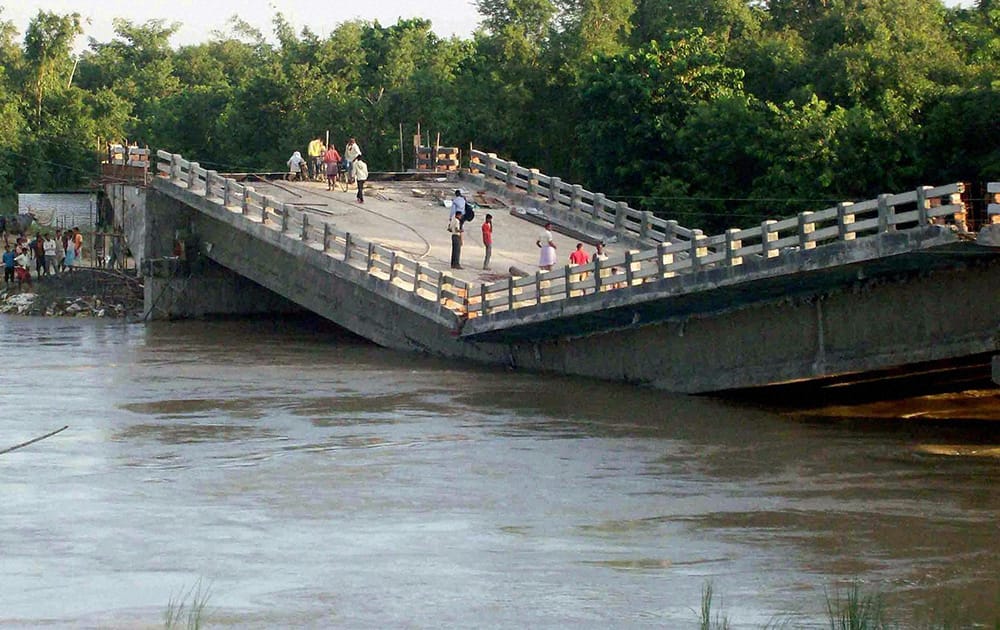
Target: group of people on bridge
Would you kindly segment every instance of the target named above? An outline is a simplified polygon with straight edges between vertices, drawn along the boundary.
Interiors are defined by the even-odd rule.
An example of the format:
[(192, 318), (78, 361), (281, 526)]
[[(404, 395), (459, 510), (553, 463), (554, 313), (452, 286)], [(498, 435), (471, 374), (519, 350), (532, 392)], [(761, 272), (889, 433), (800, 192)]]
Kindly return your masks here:
[(294, 151), (288, 162), (288, 180), (313, 181), (326, 181), (329, 191), (334, 191), (338, 183), (342, 186), (342, 190), (346, 192), (350, 184), (357, 184), (357, 203), (364, 203), (364, 185), (368, 178), (368, 166), (363, 157), (361, 148), (353, 136), (347, 140), (343, 155), (338, 151), (333, 143), (326, 144), (322, 136), (318, 135), (308, 143), (307, 152), (308, 159), (303, 158), (300, 151)]
[[(473, 220), (475, 216), (475, 206), (467, 200), (461, 190), (455, 190), (450, 206), (448, 230), (451, 234), (451, 256), (450, 265), (452, 269), (463, 269), (461, 262), (461, 254), (465, 224)], [(547, 223), (535, 243), (540, 250), (539, 269), (547, 271), (551, 270), (557, 261), (557, 247), (552, 232), (552, 223)], [(484, 254), (483, 270), (489, 270), (493, 243), (493, 214), (486, 214), (481, 229)], [(580, 265), (589, 263), (593, 258), (583, 250), (583, 243), (576, 243), (576, 249), (568, 256), (571, 265)], [(604, 246), (604, 241), (596, 243), (593, 259), (603, 261), (608, 259)]]

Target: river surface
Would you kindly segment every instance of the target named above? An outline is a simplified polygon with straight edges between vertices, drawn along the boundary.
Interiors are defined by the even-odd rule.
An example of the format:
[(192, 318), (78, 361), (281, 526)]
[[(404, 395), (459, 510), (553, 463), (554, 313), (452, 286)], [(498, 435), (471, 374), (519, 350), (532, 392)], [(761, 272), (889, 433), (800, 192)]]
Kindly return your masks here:
[(171, 601), (193, 601), (192, 589), (207, 590), (206, 627), (485, 628), (696, 628), (703, 589), (711, 583), (717, 609), (734, 628), (827, 627), (826, 603), (855, 579), (866, 593), (881, 592), (893, 616), (909, 628), (928, 618), (993, 625), (1000, 617), (1000, 425), (815, 419), (750, 406), (578, 379), (478, 368), (387, 351), (310, 322), (192, 322), (139, 325), (102, 320), (0, 317), (0, 450), (67, 425), (60, 434), (0, 457), (0, 627), (159, 628)]

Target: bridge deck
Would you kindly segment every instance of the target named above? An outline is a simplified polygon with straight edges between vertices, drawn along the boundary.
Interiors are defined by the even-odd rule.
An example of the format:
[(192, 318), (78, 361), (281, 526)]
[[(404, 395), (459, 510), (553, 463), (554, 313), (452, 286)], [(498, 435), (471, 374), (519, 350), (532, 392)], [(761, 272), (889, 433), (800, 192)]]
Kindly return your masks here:
[[(372, 182), (364, 205), (356, 202), (354, 191), (329, 191), (320, 183), (261, 182), (246, 186), (167, 152), (159, 152), (158, 175), (152, 185), (155, 216), (190, 226), (200, 239), (203, 253), (217, 264), (382, 345), (465, 360), (647, 383), (675, 391), (704, 392), (823, 378), (995, 352), (997, 324), (997, 251), (967, 243), (971, 236), (938, 224), (942, 218), (963, 213), (960, 184), (926, 187), (710, 235), (640, 213), (605, 198), (559, 182), (490, 158), (478, 173), (432, 182)], [(467, 233), (462, 270), (449, 270), (448, 200), (456, 187), (488, 196)], [(510, 212), (513, 206), (538, 207), (568, 231), (556, 235), (559, 266), (550, 273), (536, 273), (540, 226)], [(565, 266), (578, 237), (572, 233), (620, 237), (606, 264)], [(487, 211), (495, 216), (494, 269), (482, 270), (480, 225)], [(514, 265), (529, 276), (513, 279), (505, 272)]]
[[(535, 243), (544, 229), (515, 211), (514, 203), (492, 194), (485, 195), (490, 207), (477, 207), (475, 219), (466, 225), (462, 253), (462, 270), (450, 270), (451, 235), (446, 229), (450, 210), (440, 201), (451, 199), (457, 187), (468, 197), (480, 191), (465, 182), (443, 181), (378, 181), (367, 184), (364, 204), (357, 203), (355, 189), (328, 191), (325, 184), (314, 182), (263, 182), (253, 184), (256, 190), (308, 214), (312, 225), (329, 223), (338, 229), (404, 254), (408, 257), (470, 283), (491, 282), (508, 277), (511, 265), (531, 274), (538, 270), (539, 250)], [(493, 214), (494, 241), (490, 270), (483, 270), (484, 247), (482, 242), (481, 227), (487, 213)], [(569, 264), (568, 258), (579, 239), (559, 232), (557, 225), (553, 232), (557, 248), (557, 265)], [(626, 249), (613, 242), (607, 247), (610, 254), (623, 253)], [(595, 247), (584, 242), (584, 250), (591, 256)]]

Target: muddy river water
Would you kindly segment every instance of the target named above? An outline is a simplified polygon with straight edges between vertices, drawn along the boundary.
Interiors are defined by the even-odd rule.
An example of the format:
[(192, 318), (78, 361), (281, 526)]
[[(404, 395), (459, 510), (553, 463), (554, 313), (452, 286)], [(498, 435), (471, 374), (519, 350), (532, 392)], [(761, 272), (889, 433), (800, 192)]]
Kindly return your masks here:
[(712, 399), (676, 396), (629, 386), (481, 368), (394, 353), (308, 322), (193, 322), (140, 325), (97, 320), (0, 317), (0, 450), (67, 425), (62, 433), (0, 457), (0, 627), (162, 628), (164, 611), (199, 586), (206, 592), (205, 626), (249, 628), (630, 627), (695, 628), (703, 589), (711, 583), (720, 610), (734, 628), (827, 627), (826, 599), (856, 580), (865, 592), (879, 592), (904, 628), (933, 618), (993, 626), (1000, 615), (1000, 424), (937, 424), (852, 418), (823, 420)]

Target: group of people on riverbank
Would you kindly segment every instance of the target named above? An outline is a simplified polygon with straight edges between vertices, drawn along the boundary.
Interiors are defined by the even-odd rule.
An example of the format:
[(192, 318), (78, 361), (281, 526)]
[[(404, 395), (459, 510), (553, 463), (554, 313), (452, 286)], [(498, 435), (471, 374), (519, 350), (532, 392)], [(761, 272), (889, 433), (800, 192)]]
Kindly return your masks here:
[(361, 148), (354, 137), (349, 138), (345, 145), (344, 154), (340, 153), (332, 142), (327, 146), (321, 136), (317, 136), (308, 143), (307, 152), (308, 159), (303, 158), (300, 151), (294, 151), (288, 162), (288, 180), (313, 181), (323, 181), (324, 175), (329, 191), (333, 191), (339, 181), (342, 185), (345, 192), (350, 184), (357, 184), (357, 203), (364, 203), (364, 185), (368, 178), (368, 166), (363, 157)]
[(31, 270), (34, 266), (36, 277), (40, 278), (57, 273), (67, 272), (79, 265), (83, 251), (83, 236), (78, 227), (67, 230), (56, 230), (54, 235), (50, 232), (44, 233), (38, 232), (33, 239), (23, 236), (18, 237), (13, 247), (4, 237), (4, 252), (2, 258), (4, 269), (4, 283), (8, 286), (15, 281), (19, 289), (24, 284), (32, 285)]

